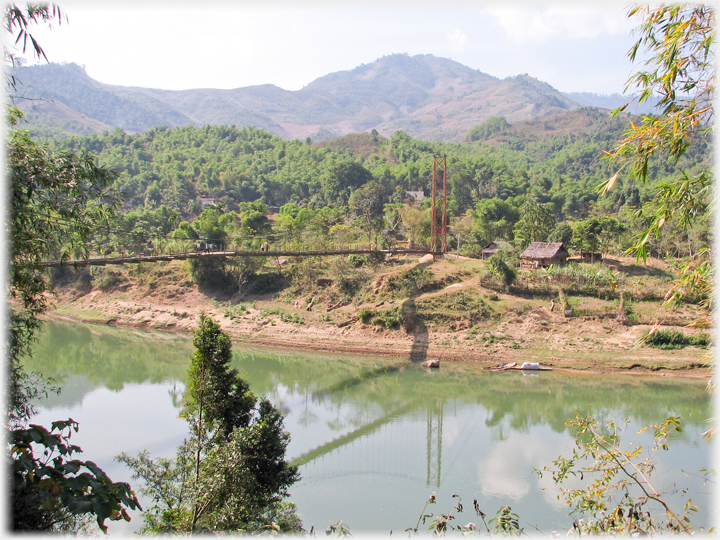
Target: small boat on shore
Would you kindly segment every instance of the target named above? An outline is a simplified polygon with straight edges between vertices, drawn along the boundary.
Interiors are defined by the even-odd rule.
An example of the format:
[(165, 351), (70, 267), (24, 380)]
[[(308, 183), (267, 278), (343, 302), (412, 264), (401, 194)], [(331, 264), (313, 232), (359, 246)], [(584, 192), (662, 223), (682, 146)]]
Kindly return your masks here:
[(521, 366), (509, 368), (510, 369), (520, 370), (539, 371), (551, 371), (553, 368), (545, 367), (541, 367), (539, 363), (535, 362), (524, 362)]

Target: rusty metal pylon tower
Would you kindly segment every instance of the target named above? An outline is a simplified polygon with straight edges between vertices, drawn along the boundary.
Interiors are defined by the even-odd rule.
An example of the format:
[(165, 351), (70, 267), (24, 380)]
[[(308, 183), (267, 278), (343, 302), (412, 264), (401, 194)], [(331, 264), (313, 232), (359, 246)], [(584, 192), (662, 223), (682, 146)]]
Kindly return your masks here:
[[(432, 189), (431, 225), (431, 252), (438, 252), (437, 241), (437, 172), (437, 167), (438, 157), (434, 155), (433, 160)], [(442, 216), (440, 227), (441, 244), (439, 251), (443, 252), (447, 252), (447, 157), (443, 155), (443, 193)]]

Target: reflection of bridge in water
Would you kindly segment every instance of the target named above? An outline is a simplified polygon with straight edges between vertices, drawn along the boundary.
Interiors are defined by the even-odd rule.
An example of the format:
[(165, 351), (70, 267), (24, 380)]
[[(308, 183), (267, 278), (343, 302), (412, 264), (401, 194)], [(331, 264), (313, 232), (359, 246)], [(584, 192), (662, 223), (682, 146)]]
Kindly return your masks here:
[[(423, 412), (423, 406), (418, 402), (410, 403), (378, 419), (317, 447), (292, 460), (293, 464), (303, 467), (302, 474), (303, 479), (310, 482), (322, 480), (327, 477), (384, 475), (416, 480), (424, 470), (426, 485), (440, 487), (441, 475), (444, 400), (436, 401)], [(420, 452), (420, 448), (425, 448), (426, 452)]]
[(106, 257), (102, 257), (74, 260), (59, 260), (42, 262), (41, 266), (50, 268), (118, 265), (179, 260), (230, 257), (271, 257), (277, 259), (281, 257), (320, 257), (356, 254), (380, 254), (384, 255), (423, 254), (430, 254), (441, 257), (442, 252), (432, 251), (426, 248), (418, 248), (416, 249), (400, 249), (378, 250), (363, 249), (333, 250), (298, 251), (230, 251), (190, 252), (156, 255)]

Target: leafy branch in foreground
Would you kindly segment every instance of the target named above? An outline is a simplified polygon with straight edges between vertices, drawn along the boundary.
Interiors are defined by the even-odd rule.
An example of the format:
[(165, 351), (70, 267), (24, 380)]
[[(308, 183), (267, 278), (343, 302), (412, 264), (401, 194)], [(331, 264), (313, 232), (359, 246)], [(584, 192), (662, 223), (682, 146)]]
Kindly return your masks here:
[(54, 531), (72, 532), (78, 529), (73, 517), (94, 515), (103, 532), (107, 532), (106, 519), (131, 521), (126, 509), (142, 509), (128, 483), (114, 482), (92, 461), (82, 461), (73, 458), (73, 454), (82, 452), (80, 448), (69, 443), (71, 433), (78, 430), (78, 424), (71, 420), (54, 422), (50, 431), (39, 425), (31, 425), (26, 429), (15, 429), (10, 432), (9, 444), (12, 463), (12, 529), (17, 530)]
[[(572, 508), (571, 515), (578, 516), (572, 529), (578, 534), (648, 534), (664, 531), (676, 533), (686, 533), (691, 531), (690, 515), (698, 509), (688, 500), (682, 514), (673, 511), (651, 482), (651, 475), (655, 468), (655, 456), (659, 450), (667, 450), (667, 438), (672, 431), (682, 431), (678, 417), (670, 417), (660, 424), (650, 427), (654, 429), (653, 444), (649, 451), (645, 452), (642, 446), (624, 440), (630, 421), (626, 420), (619, 424), (610, 420), (602, 427), (594, 418), (577, 415), (575, 420), (567, 423), (576, 429), (575, 445), (570, 458), (560, 456), (554, 462), (554, 468), (545, 467), (540, 471), (535, 471), (541, 478), (545, 472), (550, 472), (554, 481), (562, 490), (558, 498), (563, 499)], [(591, 479), (591, 483), (584, 488), (577, 489), (561, 487), (572, 476), (582, 480)], [(658, 516), (651, 513), (651, 503), (662, 509)], [(645, 427), (636, 433), (641, 434), (649, 428)]]

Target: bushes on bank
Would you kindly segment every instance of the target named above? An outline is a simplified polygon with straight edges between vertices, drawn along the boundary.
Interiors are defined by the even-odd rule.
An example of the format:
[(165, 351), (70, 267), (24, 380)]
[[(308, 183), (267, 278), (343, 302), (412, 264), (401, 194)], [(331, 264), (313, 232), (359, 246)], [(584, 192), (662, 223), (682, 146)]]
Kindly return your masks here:
[(692, 335), (688, 336), (679, 330), (657, 330), (648, 336), (645, 340), (645, 344), (649, 346), (661, 349), (678, 349), (687, 346), (693, 346), (701, 348), (707, 348), (710, 343), (710, 337), (706, 334)]

